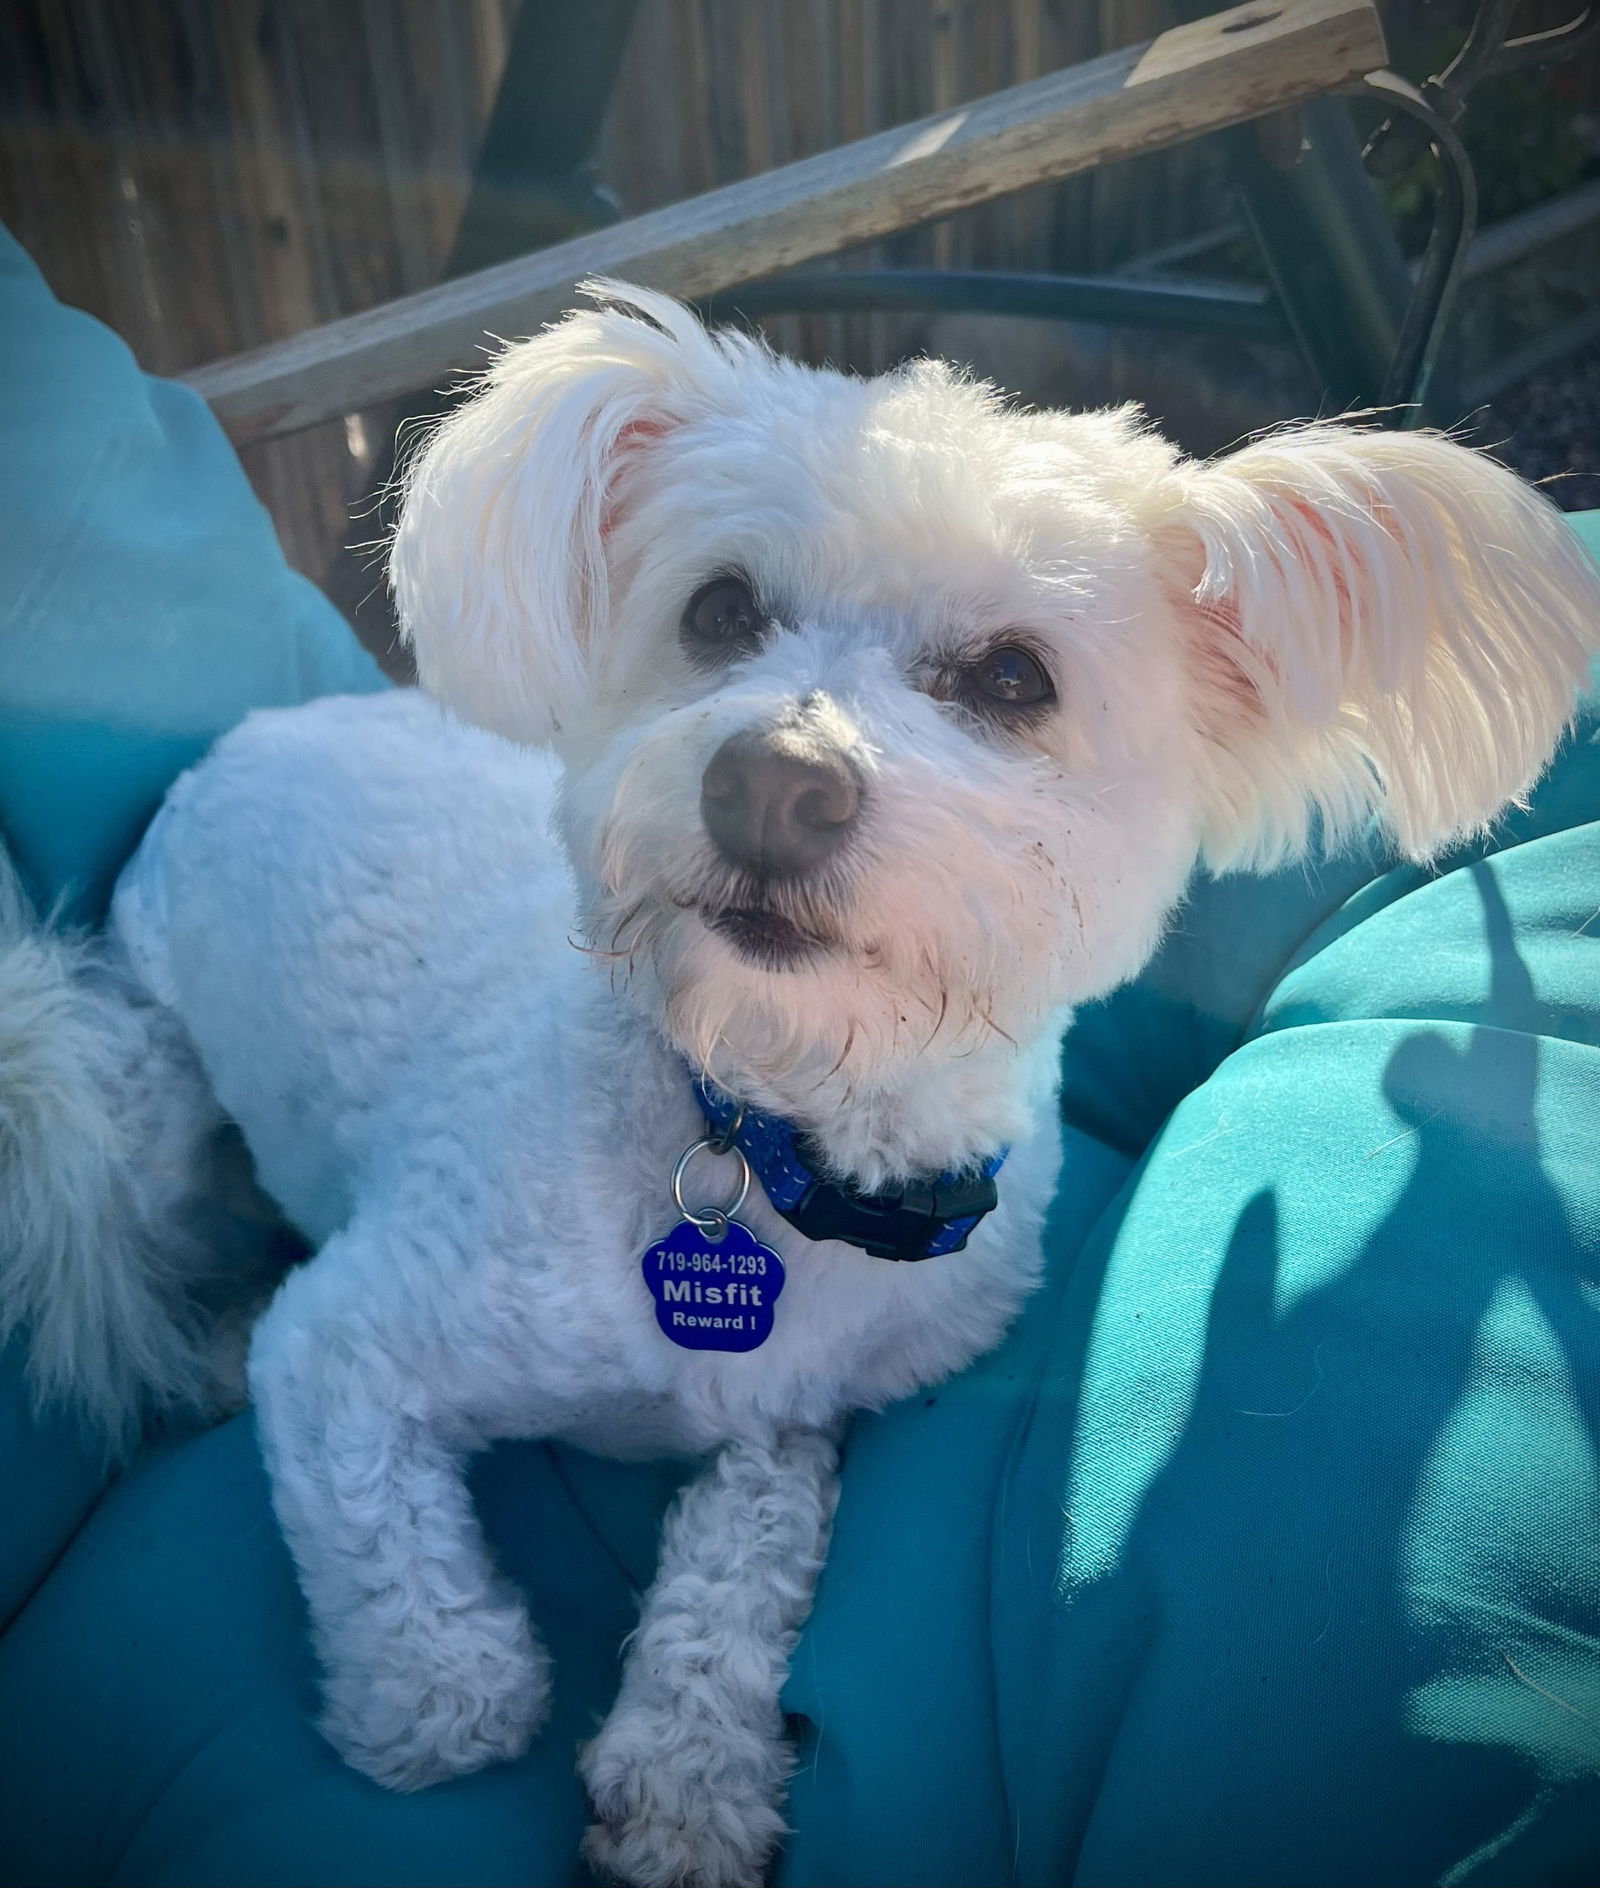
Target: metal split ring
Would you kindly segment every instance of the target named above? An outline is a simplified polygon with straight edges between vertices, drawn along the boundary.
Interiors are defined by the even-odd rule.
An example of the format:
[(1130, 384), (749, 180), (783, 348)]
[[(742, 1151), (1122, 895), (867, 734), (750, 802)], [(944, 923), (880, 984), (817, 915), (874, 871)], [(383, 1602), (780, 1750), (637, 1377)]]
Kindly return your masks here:
[(707, 1144), (719, 1155), (732, 1150), (745, 1119), (745, 1104), (740, 1101), (724, 1129), (708, 1139)]
[[(730, 1222), (744, 1204), (751, 1182), (751, 1168), (741, 1149), (735, 1146), (720, 1146), (720, 1137), (706, 1136), (692, 1142), (677, 1160), (671, 1176), (672, 1195), (679, 1212), (715, 1244), (725, 1235)], [(738, 1189), (733, 1199), (725, 1206), (693, 1210), (685, 1203), (682, 1187), (683, 1179), (693, 1157), (703, 1150), (730, 1154), (738, 1161), (740, 1173)]]

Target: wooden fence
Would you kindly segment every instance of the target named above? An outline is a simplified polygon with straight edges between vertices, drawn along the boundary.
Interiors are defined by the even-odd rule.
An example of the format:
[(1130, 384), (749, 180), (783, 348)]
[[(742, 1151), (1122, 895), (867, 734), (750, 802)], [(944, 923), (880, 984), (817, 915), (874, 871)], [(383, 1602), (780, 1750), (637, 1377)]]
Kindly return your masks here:
[[(151, 370), (170, 373), (270, 341), (437, 281), (456, 228), (475, 150), (505, 55), (517, 0), (5, 0), (0, 6), (0, 211), (63, 297), (110, 322)], [(641, 0), (596, 165), (628, 213), (647, 210), (1159, 33), (1173, 18), (1163, 0)], [(1041, 401), (1144, 397), (1193, 445), (1209, 447), (1296, 399), (1297, 364), (1287, 350), (1148, 337), (1026, 323), (879, 315), (774, 320), (768, 330), (789, 351), (869, 371), (921, 348), (952, 354)], [(1017, 196), (899, 236), (849, 260), (1100, 271), (1225, 219), (1228, 203), (1208, 148), (1190, 145)], [(322, 581), (339, 547), (371, 530), (349, 514), (392, 413), (386, 409), (247, 449), (244, 458), (297, 566)], [(1217, 395), (1244, 361), (1279, 387), (1231, 406)], [(1202, 379), (1208, 390), (1203, 408), (1185, 396)]]
[[(61, 295), (111, 323), (150, 370), (172, 374), (436, 281), (455, 230), (478, 139), (504, 57), (516, 0), (10, 0), (0, 10), (0, 212)], [(642, 0), (597, 158), (598, 174), (630, 213), (652, 208), (1158, 33), (1172, 21), (1161, 0)], [(1151, 158), (1017, 197), (873, 247), (884, 260), (1076, 268), (1106, 266), (1220, 214), (1212, 167), (1188, 151)], [(296, 565), (321, 580), (340, 544), (363, 533), (348, 511), (372, 457), (380, 413), (246, 450), (246, 462)], [(771, 325), (780, 346), (868, 371), (929, 343), (929, 324), (912, 316), (784, 319)], [(1008, 375), (1005, 339), (1025, 338), (1008, 322), (980, 365), (1009, 379), (1029, 378), (1028, 362)], [(944, 324), (958, 351), (969, 351), (959, 324)]]

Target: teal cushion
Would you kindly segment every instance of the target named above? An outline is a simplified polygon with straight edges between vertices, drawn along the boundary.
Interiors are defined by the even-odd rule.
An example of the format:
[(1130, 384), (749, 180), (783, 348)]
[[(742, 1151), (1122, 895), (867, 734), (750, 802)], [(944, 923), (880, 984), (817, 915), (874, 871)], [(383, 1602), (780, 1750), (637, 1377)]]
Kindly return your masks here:
[(629, 1467), (533, 1446), (501, 1447), (478, 1462), (474, 1490), (505, 1567), (526, 1586), (560, 1672), (553, 1719), (525, 1760), (416, 1795), (394, 1796), (343, 1765), (314, 1730), (315, 1680), (291, 1566), (272, 1519), (252, 1426), (244, 1417), (185, 1444), (155, 1451), (102, 1502), (47, 1583), (0, 1642), (0, 1882), (38, 1888), (82, 1888), (83, 1883), (259, 1888), (276, 1885), (565, 1884), (586, 1880), (575, 1850), (586, 1818), (574, 1757), (616, 1689), (618, 1646), (636, 1618), (636, 1595), (653, 1570), (657, 1529), (679, 1471), (657, 1466)]
[(1590, 555), (1596, 562), (1600, 564), (1600, 511), (1590, 511), (1568, 515), (1568, 523), (1586, 547)]
[(107, 1471), (99, 1452), (87, 1443), (74, 1421), (58, 1414), (40, 1414), (23, 1382), (23, 1342), (19, 1335), (0, 1349), (0, 1486), (4, 1491), (5, 1516), (0, 1541), (0, 1633), (44, 1576), (65, 1542), (92, 1507), (104, 1485)]
[[(577, 1741), (591, 1733), (616, 1690), (618, 1653), (652, 1569), (660, 1520), (683, 1472), (670, 1465), (623, 1466), (564, 1449), (504, 1444), (477, 1463), (473, 1491), (501, 1563), (523, 1586), (557, 1663), (555, 1718), (523, 1761), (411, 1797), (389, 1795), (340, 1763), (311, 1727), (317, 1700), (302, 1608), (274, 1521), (250, 1423), (243, 1418), (201, 1437), (151, 1453), (102, 1503), (0, 1645), (0, 1884), (43, 1888), (99, 1883), (223, 1888), (227, 1884), (562, 1884), (588, 1880), (576, 1856), (586, 1814), (574, 1767)], [(1032, 1319), (990, 1367), (918, 1402), (937, 1428), (884, 1527), (916, 1516), (946, 1478), (985, 1466), (995, 1439), (1017, 1429), (1028, 1364), (1049, 1324)], [(1084, 1141), (1074, 1156), (1079, 1184), (1057, 1210), (1056, 1233), (1072, 1245), (1129, 1169), (1126, 1160)], [(852, 1615), (869, 1648), (922, 1617), (921, 1604), (884, 1606), (871, 1574), (845, 1563), (838, 1577), (862, 1599)], [(937, 1699), (986, 1685), (987, 1642), (980, 1633), (942, 1646), (927, 1679)], [(981, 1585), (990, 1545), (986, 1528), (973, 1527), (943, 1555), (945, 1579), (969, 1591)], [(941, 1713), (954, 1756), (971, 1746), (971, 1726), (962, 1713)], [(906, 1751), (882, 1753), (903, 1770)]]
[[(1600, 1874), (1596, 1339), (1600, 988), (1586, 956), (1600, 925), (1600, 758), (1587, 725), (1530, 809), (1434, 876), (1365, 855), (1268, 881), (1203, 882), (1146, 979), (1083, 1018), (1066, 1055), (1067, 1149), (1047, 1286), (1003, 1347), (962, 1378), (854, 1429), (834, 1551), (786, 1693), (802, 1748), (783, 1880), (800, 1883), (1586, 1881)], [(10, 1882), (562, 1882), (579, 1880), (573, 1746), (603, 1709), (673, 1476), (530, 1447), (494, 1450), (476, 1482), (491, 1534), (557, 1650), (558, 1718), (523, 1763), (412, 1798), (388, 1797), (337, 1764), (308, 1727), (314, 1700), (302, 1617), (245, 1421), (153, 1454), (101, 1504), (0, 1644), (0, 1880)], [(87, 887), (126, 838), (107, 817), (95, 845), (72, 848), (45, 816), (25, 847), (37, 885)], [(81, 717), (65, 671), (55, 681), (63, 788), (104, 750), (70, 742), (117, 711), (112, 687)], [(161, 770), (116, 772), (135, 801)], [(83, 1501), (70, 1471), (59, 1479), (59, 1512)], [(346, 688), (311, 665), (304, 686)]]
[[(56, 302), (23, 252), (0, 228), (0, 835), (42, 910), (59, 904), (72, 920), (98, 917), (113, 878), (173, 777), (251, 707), (381, 686), (383, 679), (330, 604), (286, 565), (272, 529), (223, 433), (203, 403), (186, 389), (142, 375), (125, 346), (97, 322)], [(0, 1484), (6, 1495), (0, 1538), (0, 1624), (35, 1584), (104, 1482), (103, 1463), (66, 1422), (37, 1420), (21, 1382), (19, 1344), (0, 1353)]]
[[(1436, 876), (1397, 867), (1331, 905), (1327, 880), (1291, 872), (1246, 902), (1277, 941), (1248, 940), (1266, 987), (1233, 996), (1200, 1032), (1219, 1058), (1135, 1156), (1069, 1123), (1048, 1284), (1005, 1345), (969, 1373), (853, 1430), (835, 1544), (785, 1698), (802, 1746), (782, 1881), (791, 1884), (1581, 1882), (1600, 1869), (1594, 1726), (1600, 1719), (1600, 1582), (1597, 1578), (1600, 983), (1588, 966), (1600, 917), (1599, 748), (1587, 722), (1528, 811)], [(497, 1450), (480, 1489), (493, 1536), (560, 1652), (559, 1724), (521, 1765), (415, 1799), (387, 1799), (332, 1762), (312, 1735), (303, 1624), (243, 1423), (153, 1460), (105, 1505), (0, 1647), (0, 1697), (48, 1698), (0, 1766), (0, 1825), (17, 1833), (9, 1881), (569, 1881), (583, 1810), (571, 1780), (572, 1740), (603, 1704), (670, 1480), (555, 1451)], [(1216, 959), (1220, 936), (1192, 917), (1166, 945), (1149, 986), (1170, 1017), (1173, 989), (1209, 987), (1182, 959)]]
[(1529, 807), (1435, 873), (1399, 866), (1339, 896), (1344, 868), (1204, 887), (1149, 973), (1068, 1042), (1069, 1110), (1142, 1159), (1009, 1344), (955, 1387), (964, 1405), (1004, 1399), (1012, 1413), (964, 1456), (939, 1445), (939, 1409), (905, 1406), (857, 1427), (833, 1555), (788, 1695), (809, 1726), (783, 1879), (787, 1884), (1585, 1882), (1600, 1879), (1600, 823), (1600, 748), (1591, 716)]
[(226, 438), (201, 399), (186, 388), (142, 375), (125, 345), (92, 318), (58, 304), (21, 248), (0, 229), (0, 832), (42, 905), (64, 896), (74, 917), (98, 917), (114, 877), (172, 778), (250, 709), (381, 686), (381, 675), (326, 598), (290, 568)]

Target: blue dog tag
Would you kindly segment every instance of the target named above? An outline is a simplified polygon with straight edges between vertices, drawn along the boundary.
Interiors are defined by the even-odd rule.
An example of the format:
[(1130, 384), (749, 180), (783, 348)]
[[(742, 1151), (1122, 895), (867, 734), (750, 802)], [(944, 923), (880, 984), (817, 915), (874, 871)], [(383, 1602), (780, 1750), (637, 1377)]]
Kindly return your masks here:
[(759, 1347), (772, 1332), (775, 1303), (785, 1283), (785, 1269), (778, 1252), (759, 1242), (745, 1226), (731, 1219), (723, 1236), (716, 1243), (691, 1220), (685, 1219), (643, 1254), (640, 1267), (654, 1299), (658, 1326), (674, 1343), (689, 1349), (743, 1352)]

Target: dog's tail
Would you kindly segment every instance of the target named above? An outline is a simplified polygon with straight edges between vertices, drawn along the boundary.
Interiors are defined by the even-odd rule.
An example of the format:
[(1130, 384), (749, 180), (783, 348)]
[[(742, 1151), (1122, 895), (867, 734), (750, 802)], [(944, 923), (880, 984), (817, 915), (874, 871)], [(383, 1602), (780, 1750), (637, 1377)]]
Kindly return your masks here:
[(149, 1419), (205, 1414), (214, 1402), (213, 1374), (204, 1333), (186, 1290), (204, 1263), (185, 1213), (199, 1148), (214, 1134), (218, 1113), (177, 1019), (143, 995), (110, 946), (62, 936), (37, 923), (10, 862), (0, 850), (0, 1344), (16, 1336), (26, 1347), (25, 1371), (37, 1404), (68, 1406), (115, 1456), (126, 1452)]

